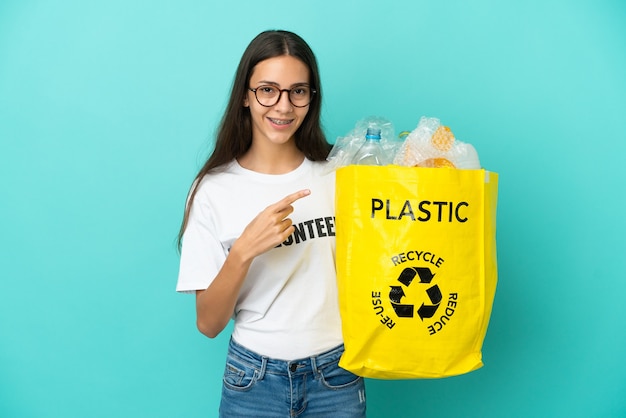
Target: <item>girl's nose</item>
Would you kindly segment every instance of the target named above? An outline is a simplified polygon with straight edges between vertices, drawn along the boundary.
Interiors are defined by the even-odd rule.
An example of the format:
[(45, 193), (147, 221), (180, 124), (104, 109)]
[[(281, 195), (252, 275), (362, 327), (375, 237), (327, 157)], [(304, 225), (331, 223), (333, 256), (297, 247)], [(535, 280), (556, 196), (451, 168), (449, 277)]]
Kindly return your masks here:
[(290, 92), (282, 90), (279, 100), (275, 105), (274, 107), (283, 112), (288, 112), (292, 110), (293, 106), (289, 98), (289, 96)]

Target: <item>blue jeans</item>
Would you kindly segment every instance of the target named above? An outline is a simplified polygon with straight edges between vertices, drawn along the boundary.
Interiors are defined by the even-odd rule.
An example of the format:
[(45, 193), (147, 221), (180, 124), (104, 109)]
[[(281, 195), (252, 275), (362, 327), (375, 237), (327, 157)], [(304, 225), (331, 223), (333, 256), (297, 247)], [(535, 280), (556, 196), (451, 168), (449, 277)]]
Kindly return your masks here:
[(343, 345), (324, 353), (308, 358), (291, 361), (275, 360), (255, 353), (238, 344), (231, 339), (223, 381), (222, 395), (219, 413), (219, 417), (259, 417), (300, 417), (364, 418), (366, 409), (364, 379), (338, 367), (338, 362), (343, 352)]

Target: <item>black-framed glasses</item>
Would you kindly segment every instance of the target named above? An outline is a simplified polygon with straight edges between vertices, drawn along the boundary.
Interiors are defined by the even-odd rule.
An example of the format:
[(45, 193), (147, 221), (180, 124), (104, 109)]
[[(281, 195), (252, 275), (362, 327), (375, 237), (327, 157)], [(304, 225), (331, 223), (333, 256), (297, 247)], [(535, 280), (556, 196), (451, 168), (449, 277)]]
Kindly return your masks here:
[(308, 85), (300, 85), (296, 86), (291, 89), (281, 89), (276, 86), (270, 85), (263, 85), (256, 88), (249, 88), (249, 90), (253, 92), (259, 104), (265, 107), (271, 107), (275, 105), (279, 102), (283, 92), (287, 92), (290, 103), (295, 107), (305, 107), (310, 104), (316, 91)]

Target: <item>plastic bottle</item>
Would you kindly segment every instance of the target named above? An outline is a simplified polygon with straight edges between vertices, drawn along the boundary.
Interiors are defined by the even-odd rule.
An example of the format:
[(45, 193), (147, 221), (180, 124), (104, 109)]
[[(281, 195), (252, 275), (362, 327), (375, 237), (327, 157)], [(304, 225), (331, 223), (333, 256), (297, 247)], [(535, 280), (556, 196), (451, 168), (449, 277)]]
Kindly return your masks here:
[(352, 159), (352, 164), (359, 165), (375, 165), (379, 166), (388, 164), (385, 152), (380, 144), (381, 136), (381, 129), (371, 127), (367, 129), (365, 143), (361, 146)]

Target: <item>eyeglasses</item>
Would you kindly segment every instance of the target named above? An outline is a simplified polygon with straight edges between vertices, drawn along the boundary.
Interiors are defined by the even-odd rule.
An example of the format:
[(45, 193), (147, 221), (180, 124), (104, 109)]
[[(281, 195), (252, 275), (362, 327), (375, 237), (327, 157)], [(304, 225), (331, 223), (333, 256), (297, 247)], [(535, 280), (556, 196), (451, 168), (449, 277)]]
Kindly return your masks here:
[(271, 107), (275, 105), (279, 102), (283, 92), (287, 92), (290, 103), (295, 107), (305, 107), (310, 104), (316, 91), (307, 85), (299, 85), (290, 89), (279, 89), (278, 87), (270, 85), (264, 85), (254, 89), (249, 87), (249, 90), (253, 92), (259, 104), (265, 107)]

